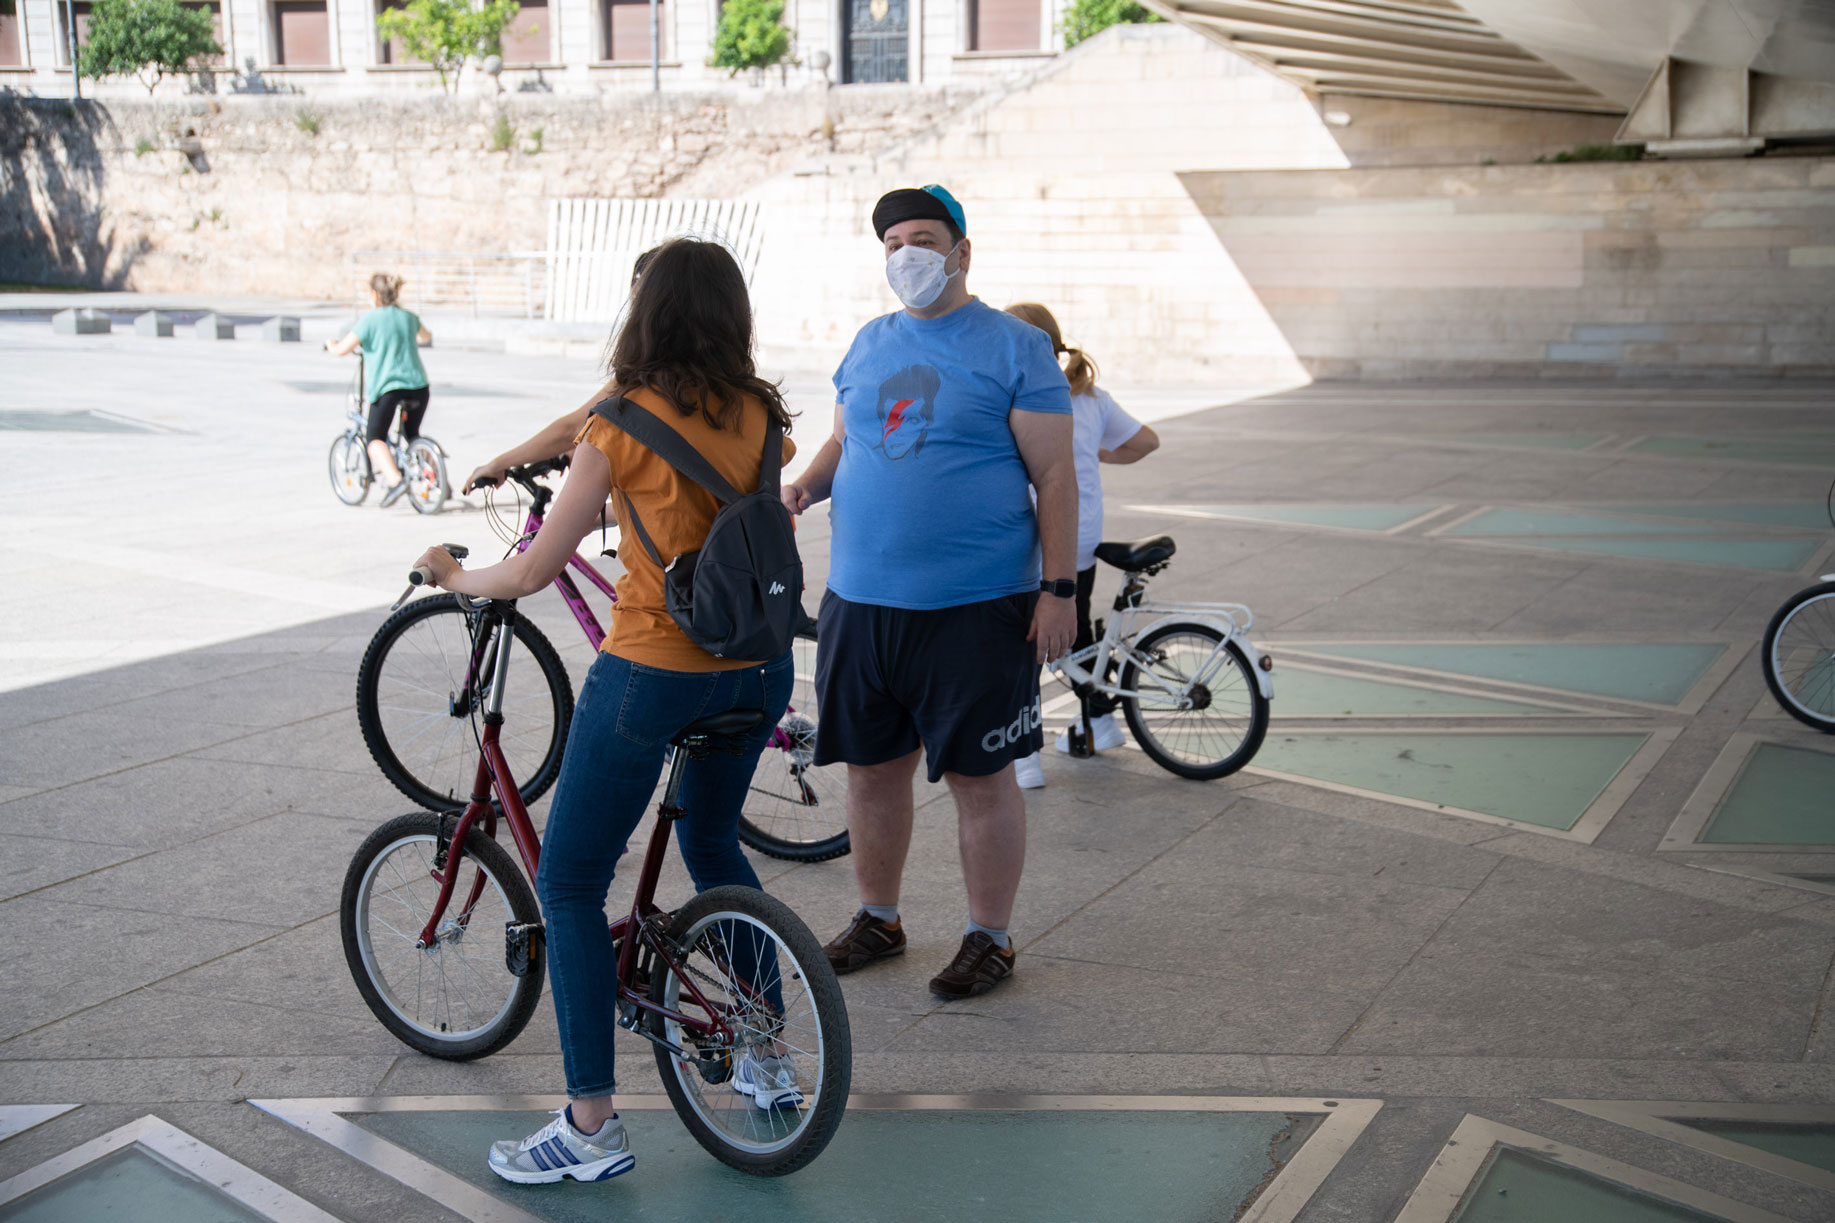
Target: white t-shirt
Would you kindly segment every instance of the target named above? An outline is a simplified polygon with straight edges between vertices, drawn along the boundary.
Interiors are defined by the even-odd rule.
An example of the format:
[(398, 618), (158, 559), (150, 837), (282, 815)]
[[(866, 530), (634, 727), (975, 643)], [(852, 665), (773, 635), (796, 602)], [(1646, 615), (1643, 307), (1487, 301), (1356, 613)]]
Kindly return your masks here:
[(1081, 571), (1095, 564), (1094, 549), (1101, 541), (1103, 521), (1103, 503), (1098, 451), (1115, 449), (1133, 438), (1142, 426), (1118, 405), (1112, 397), (1097, 387), (1089, 392), (1071, 397), (1074, 419), (1073, 447), (1079, 498), (1077, 554), (1077, 569)]

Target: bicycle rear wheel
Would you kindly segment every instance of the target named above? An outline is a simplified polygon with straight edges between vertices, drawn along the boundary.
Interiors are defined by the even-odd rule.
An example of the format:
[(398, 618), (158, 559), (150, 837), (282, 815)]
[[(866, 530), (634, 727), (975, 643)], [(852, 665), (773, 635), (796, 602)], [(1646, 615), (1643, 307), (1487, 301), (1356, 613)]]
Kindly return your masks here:
[[(459, 596), (448, 594), (416, 600), (390, 616), (375, 633), (360, 666), (356, 694), (358, 720), (365, 742), (382, 773), (412, 801), (434, 810), (457, 809), (468, 801), (476, 775), (478, 745), (472, 718), (483, 708), (495, 673), (489, 635), (473, 639), (478, 613), (462, 607)], [(541, 631), (518, 613), (506, 613), (514, 645), (499, 743), (525, 803), (532, 803), (548, 790), (558, 776), (574, 702), (573, 688), (561, 658)]]
[[(654, 1051), (666, 1092), (691, 1135), (719, 1161), (756, 1176), (781, 1176), (807, 1165), (827, 1146), (843, 1116), (851, 1079), (851, 1035), (840, 986), (816, 938), (783, 902), (753, 888), (726, 886), (700, 893), (676, 914), (667, 937), (679, 951), (678, 973), (658, 964), (652, 968), (650, 999), (695, 1021), (723, 1020), (734, 1035), (729, 1042), (698, 1034), (678, 1021), (657, 1020), (663, 1037), (685, 1052), (686, 1058), (658, 1045)], [(746, 1056), (780, 1058), (793, 1072), (801, 1104), (763, 1108), (733, 1085), (733, 1071)], [(781, 1009), (769, 996), (781, 994)]]
[(328, 458), (328, 472), (334, 493), (342, 503), (353, 506), (361, 503), (366, 497), (372, 478), (364, 441), (354, 433), (346, 433), (333, 441)]
[[(544, 959), (531, 955), (525, 976), (513, 976), (506, 963), (507, 926), (540, 922), (539, 907), (527, 881), (505, 848), (473, 827), (462, 849), (449, 844), (454, 817), (422, 812), (401, 816), (381, 826), (362, 843), (347, 870), (340, 903), (340, 926), (347, 963), (362, 997), (379, 1020), (404, 1043), (428, 1055), (450, 1060), (471, 1060), (498, 1050), (515, 1038), (530, 1019), (542, 992)], [(438, 898), (440, 882), (431, 875), (435, 869), (457, 869), (460, 875), (431, 947), (422, 948), (417, 942)]]
[(402, 473), (408, 484), (407, 497), (415, 509), (425, 515), (438, 512), (451, 493), (443, 453), (437, 443), (423, 436), (415, 439), (406, 446), (406, 461)]
[(1808, 588), (1792, 596), (1775, 614), (1766, 630), (1761, 649), (1763, 670), (1768, 687), (1781, 706), (1796, 719), (1824, 733), (1835, 733), (1835, 582), (1826, 582)]
[(816, 639), (812, 632), (798, 637), (793, 646), (796, 678), (789, 707), (779, 722), (776, 733), (761, 754), (742, 811), (738, 834), (743, 843), (767, 855), (790, 861), (818, 862), (844, 855), (851, 850), (846, 820), (846, 773), (844, 764), (816, 766), (813, 759), (818, 714), (813, 684)]
[(1122, 669), (1118, 686), (1128, 694), (1120, 699), (1124, 714), (1136, 741), (1153, 761), (1175, 774), (1194, 779), (1213, 779), (1233, 773), (1248, 763), (1264, 741), (1271, 703), (1263, 696), (1246, 656), (1234, 641), (1224, 642), (1224, 633), (1206, 623), (1186, 622), (1162, 625), (1144, 635), (1133, 649), (1152, 663), (1145, 671), (1131, 658)]

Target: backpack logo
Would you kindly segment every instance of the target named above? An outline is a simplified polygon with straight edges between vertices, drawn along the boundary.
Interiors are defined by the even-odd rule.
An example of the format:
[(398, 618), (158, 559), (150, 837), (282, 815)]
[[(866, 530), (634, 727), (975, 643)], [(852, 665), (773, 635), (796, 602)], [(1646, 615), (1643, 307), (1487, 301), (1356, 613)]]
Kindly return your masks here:
[(773, 581), (768, 589), (768, 593), (774, 595), (784, 593), (786, 588), (781, 582)]

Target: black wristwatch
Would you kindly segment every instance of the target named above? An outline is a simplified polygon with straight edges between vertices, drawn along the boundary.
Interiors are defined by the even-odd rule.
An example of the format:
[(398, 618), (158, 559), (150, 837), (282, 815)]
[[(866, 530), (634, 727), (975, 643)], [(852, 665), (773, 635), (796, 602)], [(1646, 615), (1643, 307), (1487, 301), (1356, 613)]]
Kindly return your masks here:
[(1061, 598), (1075, 598), (1077, 593), (1077, 582), (1073, 579), (1058, 579), (1054, 580), (1040, 580), (1040, 591)]

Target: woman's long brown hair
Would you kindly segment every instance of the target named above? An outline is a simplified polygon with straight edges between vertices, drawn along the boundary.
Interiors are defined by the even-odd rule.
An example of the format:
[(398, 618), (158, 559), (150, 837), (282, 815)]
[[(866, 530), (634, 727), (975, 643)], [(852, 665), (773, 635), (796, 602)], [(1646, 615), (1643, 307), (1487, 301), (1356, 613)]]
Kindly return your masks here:
[(746, 396), (758, 398), (774, 421), (788, 429), (792, 420), (777, 385), (758, 376), (754, 363), (752, 315), (744, 276), (732, 254), (717, 242), (677, 237), (652, 250), (634, 286), (625, 321), (609, 345), (610, 394), (621, 395), (642, 387), (657, 393), (685, 417), (698, 411), (716, 428), (735, 428)]

